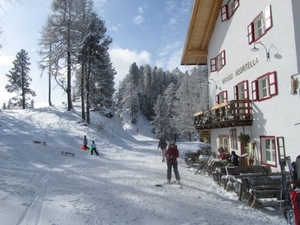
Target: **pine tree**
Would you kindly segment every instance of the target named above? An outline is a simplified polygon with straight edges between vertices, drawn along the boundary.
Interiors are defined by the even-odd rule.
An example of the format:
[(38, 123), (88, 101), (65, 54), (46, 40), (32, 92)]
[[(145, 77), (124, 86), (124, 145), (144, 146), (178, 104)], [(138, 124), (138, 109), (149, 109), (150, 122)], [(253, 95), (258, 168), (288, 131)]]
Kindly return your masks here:
[(159, 95), (157, 101), (154, 105), (154, 111), (156, 115), (157, 116), (153, 117), (153, 121), (152, 122), (155, 128), (157, 138), (158, 137), (170, 137), (169, 127), (170, 124), (168, 114), (168, 106), (163, 95)]
[(2, 110), (6, 110), (7, 108), (6, 103), (3, 103)]
[(112, 39), (108, 36), (105, 35), (106, 29), (104, 21), (99, 18), (96, 13), (91, 13), (88, 26), (79, 57), (79, 61), (82, 67), (81, 71), (81, 88), (82, 96), (82, 105), (86, 102), (87, 122), (90, 123), (90, 115), (89, 111), (91, 106), (94, 106), (94, 108), (105, 107), (112, 107), (113, 104), (112, 97), (114, 90), (114, 77), (116, 73), (112, 65), (108, 52), (109, 45), (112, 43)]
[(201, 110), (204, 110), (207, 104), (208, 89), (207, 88), (208, 84), (207, 79), (207, 75), (206, 71), (203, 67), (193, 68), (191, 75), (185, 74), (180, 86), (177, 91), (177, 101), (175, 102), (176, 114), (174, 118), (177, 130), (180, 130), (181, 135), (191, 141), (192, 134), (196, 132), (193, 123), (193, 114)]
[(8, 82), (10, 83), (5, 86), (6, 90), (10, 93), (16, 93), (16, 96), (12, 98), (12, 103), (17, 108), (21, 106), (24, 109), (28, 107), (30, 103), (29, 103), (31, 100), (30, 96), (34, 97), (35, 96), (36, 96), (35, 92), (29, 88), (30, 84), (32, 80), (29, 75), (30, 68), (29, 67), (30, 64), (28, 54), (25, 50), (22, 49), (21, 51), (17, 53), (16, 58), (13, 62), (14, 67), (5, 75), (9, 78)]

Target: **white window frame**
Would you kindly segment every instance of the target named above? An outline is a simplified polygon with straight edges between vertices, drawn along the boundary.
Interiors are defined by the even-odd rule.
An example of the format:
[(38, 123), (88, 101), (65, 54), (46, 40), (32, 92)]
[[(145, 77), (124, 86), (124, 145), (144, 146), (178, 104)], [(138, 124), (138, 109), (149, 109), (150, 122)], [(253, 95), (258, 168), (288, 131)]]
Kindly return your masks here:
[(253, 81), (252, 82), (252, 100), (255, 101), (261, 101), (272, 98), (274, 96), (278, 94), (277, 74), (276, 71), (274, 71), (265, 74)]
[(273, 136), (261, 136), (260, 139), (260, 146), (261, 160), (261, 164), (270, 166), (277, 167), (277, 159), (276, 150), (275, 137)]
[(267, 33), (268, 30), (272, 28), (273, 24), (272, 20), (272, 16), (271, 5), (268, 5), (263, 11), (259, 13), (257, 17), (249, 24), (247, 29), (248, 33), (248, 42), (249, 44), (253, 43), (257, 41), (263, 36)]
[(219, 135), (219, 148), (223, 148), (226, 152), (229, 152), (230, 148), (229, 150), (229, 136), (227, 135)]

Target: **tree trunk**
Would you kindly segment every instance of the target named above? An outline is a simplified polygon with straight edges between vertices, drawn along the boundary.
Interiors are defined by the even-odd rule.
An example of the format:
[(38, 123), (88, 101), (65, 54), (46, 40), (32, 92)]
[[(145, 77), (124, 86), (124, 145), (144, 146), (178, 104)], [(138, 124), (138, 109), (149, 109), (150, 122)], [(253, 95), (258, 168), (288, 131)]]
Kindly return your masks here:
[[(26, 107), (25, 102), (26, 104), (25, 99), (25, 80), (24, 73), (23, 62), (22, 64), (22, 72), (21, 70), (22, 76), (21, 74), (22, 78), (22, 108), (25, 109)], [(21, 60), (23, 61), (23, 59)]]
[[(91, 66), (91, 61), (90, 57), (88, 61), (87, 72), (86, 89), (87, 94), (86, 94), (87, 114), (87, 123), (90, 124), (90, 82)], [(91, 52), (90, 52), (89, 51), (89, 55), (91, 55)], [(91, 51), (91, 48), (90, 50)]]
[(84, 120), (86, 119), (85, 110), (85, 103), (84, 99), (85, 101), (84, 94), (85, 96), (84, 89), (84, 81), (85, 75), (84, 62), (82, 62), (82, 66), (81, 71), (82, 69), (81, 80), (81, 103), (82, 119)]
[(68, 107), (68, 111), (70, 111), (73, 107), (72, 103), (71, 86), (71, 54), (72, 53), (68, 52), (68, 63), (67, 68), (68, 66), (67, 77), (67, 95)]
[[(49, 106), (52, 106), (51, 97), (51, 63), (49, 66), (48, 83), (49, 81), (48, 92), (48, 102)], [(51, 43), (50, 45), (50, 62), (51, 60)]]

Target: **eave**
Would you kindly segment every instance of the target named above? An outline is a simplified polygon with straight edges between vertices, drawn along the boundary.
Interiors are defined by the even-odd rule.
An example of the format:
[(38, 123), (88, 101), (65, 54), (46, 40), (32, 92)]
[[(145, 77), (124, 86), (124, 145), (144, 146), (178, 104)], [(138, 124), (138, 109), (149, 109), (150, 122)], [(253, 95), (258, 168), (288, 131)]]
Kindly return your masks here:
[(219, 13), (221, 8), (222, 2), (221, 0), (195, 0), (189, 25), (182, 56), (181, 61), (181, 65), (207, 65), (208, 48), (209, 44), (215, 25)]

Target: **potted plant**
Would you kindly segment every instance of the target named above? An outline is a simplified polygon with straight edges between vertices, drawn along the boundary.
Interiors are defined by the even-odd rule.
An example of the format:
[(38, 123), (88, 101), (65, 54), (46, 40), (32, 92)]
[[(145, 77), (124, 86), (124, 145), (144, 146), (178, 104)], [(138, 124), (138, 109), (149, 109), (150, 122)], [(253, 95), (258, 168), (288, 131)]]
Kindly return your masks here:
[(241, 133), (240, 134), (238, 137), (239, 141), (243, 142), (246, 146), (249, 142), (250, 144), (251, 137), (250, 139), (250, 135)]

